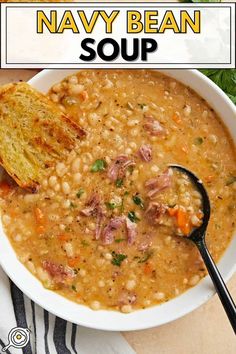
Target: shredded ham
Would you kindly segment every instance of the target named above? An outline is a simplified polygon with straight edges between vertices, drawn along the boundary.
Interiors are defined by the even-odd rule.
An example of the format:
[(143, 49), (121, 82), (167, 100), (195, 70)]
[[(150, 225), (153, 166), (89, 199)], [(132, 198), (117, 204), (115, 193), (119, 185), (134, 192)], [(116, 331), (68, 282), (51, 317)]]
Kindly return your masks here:
[(50, 261), (45, 260), (42, 264), (43, 267), (56, 282), (62, 282), (66, 279), (64, 278), (73, 278), (75, 275), (72, 269), (68, 267), (64, 267), (63, 265), (54, 263)]
[(96, 217), (96, 218), (95, 239), (99, 239), (101, 235), (102, 231), (102, 225), (105, 217), (105, 213), (102, 207), (100, 198), (98, 194), (97, 193), (93, 193), (89, 199), (86, 204), (86, 208), (81, 210), (80, 213), (84, 216), (91, 216)]
[(134, 243), (137, 233), (137, 229), (136, 231), (137, 226), (136, 224), (130, 221), (127, 217), (123, 216), (119, 216), (119, 217), (112, 218), (104, 229), (102, 233), (102, 240), (104, 244), (109, 244), (113, 243), (114, 239), (114, 232), (124, 225), (126, 226), (127, 234), (127, 239), (128, 245), (132, 245)]
[(145, 216), (146, 215), (148, 220), (153, 224), (159, 223), (161, 216), (165, 214), (167, 210), (167, 207), (163, 204), (156, 202), (150, 202), (145, 212)]
[(127, 291), (128, 292), (124, 291), (122, 291), (118, 299), (118, 304), (120, 305), (124, 305), (131, 304), (135, 303), (137, 299), (137, 295), (133, 292), (131, 293)]
[(118, 230), (123, 224), (125, 219), (123, 218), (125, 217), (122, 216), (118, 217), (112, 218), (104, 229), (102, 233), (102, 240), (104, 244), (109, 244), (113, 243), (114, 239), (114, 231)]
[(155, 119), (152, 115), (146, 115), (145, 117), (145, 121), (143, 126), (145, 130), (147, 130), (150, 134), (154, 136), (158, 136), (165, 135), (166, 133), (166, 129), (161, 125), (159, 121)]
[(146, 187), (150, 190), (149, 191), (147, 194), (147, 196), (151, 199), (156, 196), (159, 192), (171, 186), (171, 177), (173, 173), (171, 169), (169, 167), (167, 170), (157, 177), (155, 178), (149, 179), (151, 180), (146, 181), (145, 186)]
[(137, 246), (138, 251), (144, 252), (145, 251), (152, 245), (152, 235), (145, 235), (145, 239), (142, 240)]
[(136, 165), (134, 164), (136, 163), (132, 160), (130, 160), (128, 156), (124, 155), (120, 155), (113, 161), (108, 170), (107, 175), (110, 180), (115, 181), (119, 178), (123, 178), (125, 176), (125, 172), (128, 167)]
[(84, 216), (96, 216), (98, 211), (98, 208), (100, 204), (100, 198), (98, 194), (97, 193), (93, 193), (89, 199), (86, 203), (86, 208), (81, 210), (80, 214), (81, 213)]
[(130, 219), (126, 217), (126, 223), (127, 235), (128, 245), (132, 245), (134, 242), (136, 238), (137, 232), (137, 225), (129, 220)]
[(146, 162), (150, 162), (152, 159), (152, 149), (150, 145), (146, 144), (145, 144), (140, 147), (138, 152), (140, 157)]
[(95, 238), (96, 240), (100, 239), (102, 231), (102, 225), (104, 221), (105, 218), (102, 209), (99, 209), (99, 211), (96, 222), (95, 234)]

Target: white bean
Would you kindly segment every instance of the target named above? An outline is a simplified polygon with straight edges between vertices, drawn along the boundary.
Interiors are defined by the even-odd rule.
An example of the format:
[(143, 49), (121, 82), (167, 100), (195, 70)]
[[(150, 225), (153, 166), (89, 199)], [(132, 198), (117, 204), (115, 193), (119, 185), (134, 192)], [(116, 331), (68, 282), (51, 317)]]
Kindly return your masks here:
[(50, 176), (49, 181), (49, 185), (50, 187), (54, 187), (55, 185), (56, 183), (57, 185), (57, 177), (55, 176)]
[(124, 305), (121, 307), (121, 311), (124, 313), (128, 313), (132, 312), (132, 306), (130, 305)]
[(126, 284), (126, 289), (129, 290), (133, 290), (134, 289), (136, 285), (136, 281), (132, 279), (130, 280), (128, 280)]
[(200, 276), (199, 275), (195, 275), (191, 277), (189, 281), (189, 284), (192, 286), (196, 285), (199, 281), (200, 280)]
[(56, 172), (59, 177), (63, 177), (67, 170), (65, 165), (64, 164), (64, 163), (59, 162), (58, 164), (57, 162), (56, 168)]
[(73, 95), (77, 95), (81, 93), (84, 89), (84, 86), (79, 84), (75, 84), (77, 85), (71, 85), (69, 89), (69, 94)]
[(93, 301), (90, 306), (91, 308), (91, 309), (95, 310), (99, 310), (100, 308), (100, 302), (98, 301)]
[(77, 84), (78, 83), (78, 79), (77, 76), (71, 76), (70, 78), (69, 76), (68, 82), (71, 84)]
[(106, 253), (104, 256), (105, 259), (110, 260), (112, 259), (112, 255), (110, 253)]
[(162, 292), (158, 292), (154, 294), (154, 298), (157, 300), (163, 300), (165, 298), (165, 294)]
[(190, 115), (191, 113), (191, 106), (187, 105), (186, 105), (183, 110), (184, 114), (186, 117)]
[(78, 172), (74, 174), (73, 176), (73, 180), (77, 185), (81, 180), (82, 176), (81, 173)]
[(73, 246), (71, 242), (66, 242), (64, 245), (64, 249), (66, 252), (67, 257), (71, 257), (70, 258), (74, 256), (74, 251)]
[(77, 157), (72, 163), (72, 164), (71, 168), (72, 172), (78, 172), (80, 169), (80, 158)]
[(64, 194), (69, 194), (70, 192), (70, 184), (69, 186), (68, 182), (63, 182), (62, 185), (62, 190)]

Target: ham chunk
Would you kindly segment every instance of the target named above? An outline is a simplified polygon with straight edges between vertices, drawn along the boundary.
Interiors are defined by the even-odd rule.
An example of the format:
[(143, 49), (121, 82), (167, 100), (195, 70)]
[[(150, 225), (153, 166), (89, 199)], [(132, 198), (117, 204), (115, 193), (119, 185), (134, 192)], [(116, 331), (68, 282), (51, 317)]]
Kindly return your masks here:
[(99, 239), (101, 235), (102, 229), (102, 225), (105, 217), (105, 213), (102, 207), (100, 198), (98, 194), (96, 193), (94, 193), (89, 199), (86, 204), (86, 208), (82, 209), (80, 213), (84, 216), (91, 216), (96, 217), (96, 218), (95, 239)]
[(137, 247), (138, 251), (144, 252), (148, 250), (152, 245), (153, 242), (152, 241), (153, 235), (149, 235), (149, 234), (147, 235), (145, 234), (138, 244)]
[(127, 235), (128, 245), (132, 245), (134, 242), (136, 238), (137, 232), (137, 224), (134, 223), (129, 220), (130, 219), (126, 217), (126, 221)]
[(96, 193), (94, 193), (89, 199), (86, 204), (86, 208), (82, 209), (80, 213), (84, 216), (96, 216), (98, 212), (98, 210), (100, 203), (100, 198), (98, 194)]
[(102, 233), (102, 240), (104, 244), (112, 244), (114, 240), (114, 232), (116, 231), (124, 225), (125, 225), (127, 232), (127, 239), (128, 245), (132, 245), (134, 243), (137, 233), (137, 225), (129, 220), (130, 219), (124, 216), (120, 216), (118, 217), (112, 218), (104, 229)]
[(102, 233), (102, 240), (104, 244), (109, 244), (113, 243), (114, 239), (114, 232), (119, 229), (123, 225), (125, 220), (123, 216), (118, 217), (112, 218), (104, 229)]
[(42, 264), (44, 270), (46, 270), (51, 277), (52, 277), (55, 282), (61, 283), (65, 281), (67, 279), (73, 278), (75, 275), (72, 269), (68, 267), (66, 267), (60, 264), (57, 264), (51, 261), (45, 260)]
[(171, 178), (173, 174), (172, 170), (169, 167), (167, 170), (160, 175), (155, 178), (149, 179), (151, 180), (146, 181), (145, 186), (149, 191), (147, 194), (147, 196), (151, 199), (155, 197), (156, 195), (157, 194), (163, 190), (170, 187), (171, 185)]
[(96, 240), (100, 239), (102, 231), (102, 226), (105, 218), (102, 209), (99, 209), (99, 212), (97, 216), (96, 223), (95, 234), (95, 238)]
[(125, 155), (120, 155), (113, 161), (109, 167), (107, 174), (108, 178), (113, 182), (120, 178), (120, 179), (124, 177), (127, 168), (135, 165), (135, 162), (133, 160), (129, 159), (129, 157)]
[(166, 212), (168, 207), (163, 204), (156, 202), (150, 202), (145, 212), (145, 214), (147, 218), (150, 222), (150, 223), (155, 224), (159, 223), (161, 216), (163, 216)]
[(152, 149), (150, 145), (146, 144), (145, 144), (140, 147), (138, 152), (140, 157), (142, 157), (140, 158), (146, 162), (150, 162), (152, 159)]
[(118, 300), (118, 304), (120, 305), (124, 305), (131, 304), (135, 303), (137, 299), (137, 297), (136, 293), (132, 292), (124, 291), (122, 291), (119, 296)]
[(145, 121), (143, 126), (145, 130), (149, 132), (151, 136), (161, 136), (166, 134), (166, 129), (162, 126), (158, 120), (156, 120), (153, 116), (149, 115), (147, 116), (145, 116)]

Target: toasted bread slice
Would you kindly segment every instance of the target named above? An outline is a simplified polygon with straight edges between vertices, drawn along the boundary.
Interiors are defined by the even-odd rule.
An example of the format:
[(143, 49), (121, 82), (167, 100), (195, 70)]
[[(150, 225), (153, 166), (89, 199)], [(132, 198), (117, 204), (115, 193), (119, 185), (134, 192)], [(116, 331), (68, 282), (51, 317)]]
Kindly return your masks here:
[(85, 136), (85, 131), (61, 111), (57, 105), (49, 100), (44, 94), (38, 92), (28, 84), (23, 83), (8, 84), (0, 88), (0, 163), (12, 178), (16, 181), (18, 185), (33, 192), (37, 190), (46, 168), (65, 158), (66, 154), (77, 146), (79, 140)]

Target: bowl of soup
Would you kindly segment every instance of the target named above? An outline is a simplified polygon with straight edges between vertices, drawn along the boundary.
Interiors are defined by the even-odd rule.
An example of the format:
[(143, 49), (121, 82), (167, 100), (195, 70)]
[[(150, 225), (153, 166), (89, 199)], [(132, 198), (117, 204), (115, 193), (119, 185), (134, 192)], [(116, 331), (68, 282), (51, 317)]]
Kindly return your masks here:
[(1, 204), (2, 226), (0, 234), (1, 255), (0, 260), (3, 269), (22, 291), (42, 307), (62, 318), (84, 326), (107, 330), (136, 330), (161, 325), (187, 314), (208, 300), (215, 292), (197, 248), (186, 238), (192, 230), (200, 225), (203, 217), (200, 196), (185, 175), (171, 169), (169, 164), (180, 164), (191, 170), (202, 180), (208, 191), (211, 203), (212, 213), (206, 236), (207, 245), (225, 280), (229, 279), (235, 269), (235, 234), (236, 161), (235, 142), (236, 138), (235, 107), (224, 93), (213, 83), (196, 70), (80, 70), (43, 70), (28, 83), (44, 93), (85, 130), (86, 136), (76, 149), (70, 153), (66, 159), (47, 169), (38, 193), (32, 194), (12, 184), (1, 193)]

